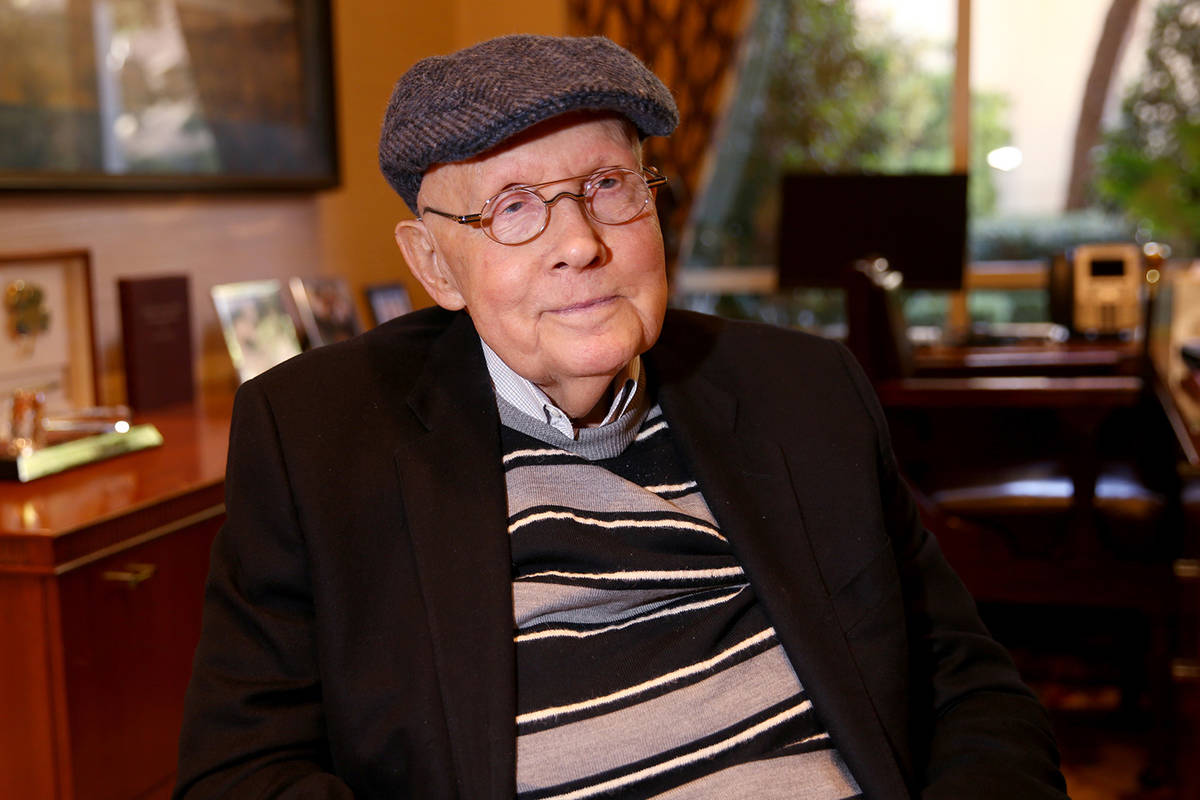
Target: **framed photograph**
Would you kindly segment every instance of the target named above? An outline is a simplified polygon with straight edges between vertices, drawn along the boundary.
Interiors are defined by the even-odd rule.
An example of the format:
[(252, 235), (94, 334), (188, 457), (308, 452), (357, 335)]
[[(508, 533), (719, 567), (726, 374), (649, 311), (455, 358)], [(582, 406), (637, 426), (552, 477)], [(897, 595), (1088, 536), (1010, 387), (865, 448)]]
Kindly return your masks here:
[(393, 283), (366, 287), (365, 292), (375, 325), (381, 324), (389, 320), (407, 313), (412, 310), (410, 299), (405, 286), (400, 283)]
[(75, 2), (14, 2), (3, 12), (0, 33), (3, 81), (0, 90), (0, 189), (216, 189), (276, 187), (321, 188), (338, 183), (331, 62), (329, 0), (79, 0)]
[[(0, 255), (0, 421), (10, 420), (12, 392), (18, 389), (32, 389), (44, 395), (44, 408), (50, 412), (96, 405), (98, 393), (94, 354), (91, 307), (90, 256), (87, 250), (61, 251)], [(0, 422), (0, 438), (6, 432)]]
[(210, 290), (227, 347), (239, 378), (243, 382), (300, 353), (301, 349), (294, 324), (285, 307), (280, 281), (272, 279), (215, 285)]
[(309, 347), (317, 347), (350, 338), (362, 331), (350, 291), (345, 279), (331, 277), (299, 278), (293, 276), (290, 280), (290, 288)]

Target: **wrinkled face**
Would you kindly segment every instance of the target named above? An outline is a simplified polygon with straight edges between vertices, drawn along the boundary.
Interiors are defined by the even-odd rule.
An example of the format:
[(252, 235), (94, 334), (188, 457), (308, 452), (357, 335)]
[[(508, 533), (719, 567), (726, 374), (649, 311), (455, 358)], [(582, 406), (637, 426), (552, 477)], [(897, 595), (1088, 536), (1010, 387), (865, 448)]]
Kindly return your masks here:
[[(427, 278), (417, 274), (440, 306), (467, 309), (481, 337), (509, 366), (557, 399), (555, 390), (573, 381), (609, 379), (636, 355), (648, 349), (659, 335), (667, 300), (664, 251), (658, 220), (653, 208), (627, 224), (607, 225), (590, 220), (576, 200), (564, 198), (553, 206), (547, 228), (533, 240), (515, 247), (491, 241), (481, 229), (426, 213), (421, 223), (434, 267)], [(425, 174), (419, 205), (460, 214), (476, 213), (490, 197), (507, 187), (585, 176), (602, 167), (617, 166), (640, 170), (640, 157), (628, 125), (614, 116), (578, 115), (553, 119), (470, 161), (438, 165)], [(581, 192), (581, 178), (541, 187), (542, 197), (549, 198), (562, 191)], [(416, 272), (413, 254), (404, 250)]]

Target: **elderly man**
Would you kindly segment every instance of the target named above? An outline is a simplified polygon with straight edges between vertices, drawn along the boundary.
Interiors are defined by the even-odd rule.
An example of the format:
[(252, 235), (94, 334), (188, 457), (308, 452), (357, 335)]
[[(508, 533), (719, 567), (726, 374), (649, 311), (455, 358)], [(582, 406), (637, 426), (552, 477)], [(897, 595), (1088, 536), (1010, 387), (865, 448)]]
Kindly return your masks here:
[(667, 311), (664, 254), (652, 196), (665, 179), (641, 160), (641, 138), (671, 132), (678, 118), (670, 93), (636, 58), (607, 40), (513, 36), (419, 63), (398, 82), (386, 114), (380, 150), (383, 173), (415, 214), (394, 232), (410, 268), (440, 307), (407, 315), (352, 341), (312, 351), (244, 385), (236, 401), (228, 476), (228, 522), (216, 541), (181, 750), (178, 797), (448, 797), (1059, 798), (1066, 796), (1045, 714), (976, 617), (972, 602), (919, 522), (892, 458), (881, 411), (853, 360), (836, 344), (792, 332)]

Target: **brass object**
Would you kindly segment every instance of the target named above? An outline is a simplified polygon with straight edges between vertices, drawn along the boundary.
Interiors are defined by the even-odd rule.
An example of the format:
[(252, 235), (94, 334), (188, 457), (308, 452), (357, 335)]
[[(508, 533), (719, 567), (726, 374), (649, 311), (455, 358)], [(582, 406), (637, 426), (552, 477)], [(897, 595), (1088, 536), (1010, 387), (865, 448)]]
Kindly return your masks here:
[(1200, 681), (1200, 663), (1193, 659), (1181, 659), (1174, 659), (1171, 663), (1171, 674), (1173, 679), (1180, 682), (1187, 682)]
[(13, 455), (29, 451), (43, 444), (43, 426), (44, 396), (41, 392), (31, 389), (19, 389), (13, 392), (10, 430), (8, 448)]
[(132, 563), (126, 565), (125, 570), (115, 570), (105, 571), (102, 575), (103, 580), (124, 583), (129, 589), (136, 589), (139, 585), (153, 577), (156, 571), (156, 564)]
[(18, 279), (12, 282), (6, 287), (4, 295), (4, 304), (8, 314), (8, 328), (11, 337), (19, 341), (27, 341), (31, 343), (34, 337), (47, 331), (50, 325), (50, 313), (44, 306), (45, 295), (41, 286)]
[(0, 447), (0, 480), (15, 480), (24, 482), (122, 454), (159, 446), (163, 443), (163, 436), (152, 424), (136, 424), (123, 431), (115, 428), (112, 432), (92, 434), (58, 443), (48, 442), (45, 446), (14, 453), (5, 453)]
[(1174, 561), (1173, 566), (1173, 571), (1176, 578), (1182, 581), (1192, 581), (1200, 579), (1200, 559), (1186, 558), (1181, 558)]

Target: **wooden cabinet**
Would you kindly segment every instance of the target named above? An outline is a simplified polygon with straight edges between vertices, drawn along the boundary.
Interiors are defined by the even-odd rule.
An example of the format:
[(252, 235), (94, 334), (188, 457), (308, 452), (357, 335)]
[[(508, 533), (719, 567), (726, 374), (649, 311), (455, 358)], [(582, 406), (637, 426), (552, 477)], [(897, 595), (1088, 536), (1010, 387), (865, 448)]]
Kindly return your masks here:
[(1200, 800), (1200, 768), (1196, 763), (1196, 754), (1200, 752), (1200, 471), (1194, 463), (1181, 467), (1183, 481), (1184, 537), (1184, 555), (1174, 566), (1180, 589), (1180, 613), (1178, 657), (1173, 664), (1177, 710), (1176, 751), (1178, 755), (1179, 800)]
[(199, 632), (202, 594), (212, 540), (223, 519), (223, 474), (230, 406), (227, 400), (138, 417), (159, 427), (166, 442), (161, 448), (122, 456), (27, 484), (0, 483), (0, 797), (105, 800), (167, 797), (172, 783), (184, 693)]

